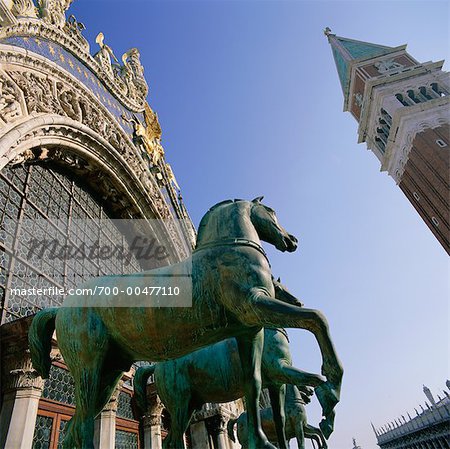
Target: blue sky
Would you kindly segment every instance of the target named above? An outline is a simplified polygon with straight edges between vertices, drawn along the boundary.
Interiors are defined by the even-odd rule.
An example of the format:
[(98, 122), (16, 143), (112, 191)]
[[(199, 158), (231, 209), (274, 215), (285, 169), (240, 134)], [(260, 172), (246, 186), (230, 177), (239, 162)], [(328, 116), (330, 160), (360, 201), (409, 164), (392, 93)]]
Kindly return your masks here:
[[(449, 59), (449, 2), (234, 1), (126, 1), (76, 0), (70, 10), (88, 27), (85, 33), (96, 52), (95, 35), (101, 30), (118, 57), (131, 47), (139, 47), (150, 87), (149, 102), (159, 114), (167, 158), (175, 172), (187, 206), (196, 225), (210, 205), (227, 198), (251, 198), (262, 195), (277, 212), (281, 223), (301, 240), (298, 252), (287, 255), (268, 248), (275, 274), (309, 306), (323, 311), (329, 319), (332, 334), (345, 368), (342, 400), (337, 409), (336, 430), (329, 443), (332, 449), (351, 448), (353, 435), (364, 449), (377, 447), (370, 423), (380, 426), (424, 403), (423, 383), (439, 394), (449, 375), (448, 257), (391, 178), (379, 171), (378, 159), (362, 145), (357, 144), (357, 124), (351, 116), (342, 112), (343, 98), (334, 63), (323, 29), (328, 25), (337, 35), (392, 46), (407, 44), (409, 53), (420, 61)], [(320, 367), (319, 349), (309, 333), (290, 330), (292, 353), (297, 367), (317, 371)], [(319, 418), (316, 404), (309, 406), (310, 423), (317, 424)]]

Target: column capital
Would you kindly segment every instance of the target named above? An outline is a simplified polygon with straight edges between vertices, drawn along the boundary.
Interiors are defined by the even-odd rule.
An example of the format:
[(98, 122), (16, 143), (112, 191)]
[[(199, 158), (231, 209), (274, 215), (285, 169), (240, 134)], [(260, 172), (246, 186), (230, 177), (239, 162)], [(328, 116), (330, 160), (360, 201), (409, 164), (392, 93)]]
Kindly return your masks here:
[(120, 380), (117, 385), (111, 397), (108, 402), (103, 409), (102, 412), (110, 412), (117, 413), (118, 404), (118, 400), (123, 384), (123, 380)]
[(161, 426), (162, 412), (164, 407), (159, 397), (156, 395), (149, 399), (149, 406), (147, 412), (143, 418), (143, 423), (144, 427), (157, 426)]
[(23, 368), (13, 369), (9, 371), (10, 376), (6, 383), (5, 387), (5, 391), (11, 390), (28, 389), (35, 389), (41, 391), (44, 385), (44, 380), (38, 374), (36, 370), (30, 367)]
[(227, 417), (222, 414), (217, 414), (206, 419), (205, 422), (208, 432), (212, 435), (218, 434), (227, 432), (226, 431), (226, 425), (228, 421), (228, 417)]
[(27, 317), (22, 319), (6, 324), (1, 327), (0, 340), (2, 359), (1, 373), (2, 393), (10, 392), (22, 389), (33, 389), (42, 390), (44, 382), (32, 365), (29, 347), (28, 346), (28, 331), (32, 317)]

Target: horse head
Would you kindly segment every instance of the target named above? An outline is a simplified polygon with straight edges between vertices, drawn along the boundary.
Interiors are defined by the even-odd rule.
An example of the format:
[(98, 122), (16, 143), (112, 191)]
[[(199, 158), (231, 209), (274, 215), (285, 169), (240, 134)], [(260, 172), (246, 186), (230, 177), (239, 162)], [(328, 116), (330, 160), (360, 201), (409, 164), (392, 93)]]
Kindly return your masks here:
[(251, 220), (261, 240), (274, 245), (278, 250), (283, 251), (294, 252), (297, 248), (298, 241), (296, 237), (290, 234), (279, 224), (275, 211), (262, 203), (263, 196), (253, 199), (250, 215)]
[(198, 229), (196, 249), (199, 249), (214, 245), (218, 245), (239, 240), (249, 240), (259, 244), (259, 239), (271, 244), (281, 251), (294, 252), (297, 247), (297, 239), (286, 231), (278, 222), (275, 211), (261, 202), (263, 197), (259, 197), (251, 201), (239, 199), (223, 201), (211, 207), (202, 219)]

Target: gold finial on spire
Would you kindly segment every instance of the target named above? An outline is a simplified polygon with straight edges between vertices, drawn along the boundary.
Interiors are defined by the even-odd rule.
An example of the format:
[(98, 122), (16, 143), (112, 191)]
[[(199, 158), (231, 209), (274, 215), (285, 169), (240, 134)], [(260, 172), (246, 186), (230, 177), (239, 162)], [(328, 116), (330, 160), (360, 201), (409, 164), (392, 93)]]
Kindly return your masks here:
[(332, 35), (332, 31), (331, 28), (327, 27), (324, 30), (324, 34), (327, 38), (331, 33)]

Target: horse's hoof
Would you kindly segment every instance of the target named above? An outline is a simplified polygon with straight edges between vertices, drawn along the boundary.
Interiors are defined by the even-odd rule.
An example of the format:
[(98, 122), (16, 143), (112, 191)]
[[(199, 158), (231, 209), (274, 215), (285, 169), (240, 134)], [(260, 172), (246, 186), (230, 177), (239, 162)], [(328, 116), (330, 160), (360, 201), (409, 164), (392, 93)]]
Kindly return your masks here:
[(297, 387), (300, 391), (302, 393), (306, 395), (307, 396), (313, 396), (314, 392), (314, 388), (313, 388), (309, 386), (302, 385)]
[(331, 413), (319, 423), (319, 426), (325, 438), (328, 440), (334, 429), (334, 425), (335, 413), (334, 411)]
[(278, 448), (269, 442), (266, 442), (266, 443), (260, 446), (257, 446), (257, 449), (276, 449)]
[(337, 392), (328, 381), (316, 387), (315, 392), (323, 412), (323, 416), (328, 416), (332, 411), (339, 401), (339, 396)]

